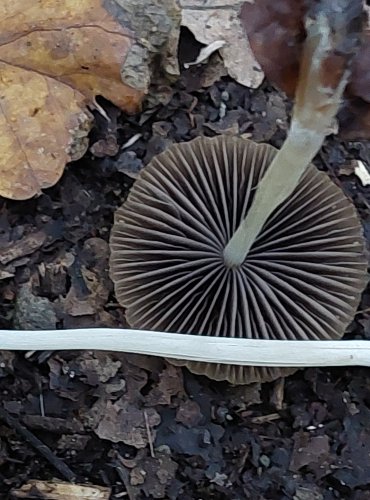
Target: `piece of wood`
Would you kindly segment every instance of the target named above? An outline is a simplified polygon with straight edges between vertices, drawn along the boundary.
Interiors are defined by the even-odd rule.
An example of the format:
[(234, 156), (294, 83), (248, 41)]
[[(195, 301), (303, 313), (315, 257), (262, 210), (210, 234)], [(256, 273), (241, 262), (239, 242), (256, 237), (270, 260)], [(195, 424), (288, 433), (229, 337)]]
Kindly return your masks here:
[(118, 329), (93, 328), (82, 329), (35, 331), (0, 330), (0, 350), (30, 350), (34, 351), (49, 350), (94, 350), (113, 351), (215, 363), (262, 366), (295, 367), (342, 366), (370, 366), (370, 341), (296, 341), (241, 339), (213, 337), (127, 329)]
[(30, 480), (20, 488), (12, 491), (12, 497), (21, 499), (40, 498), (46, 498), (50, 500), (109, 500), (111, 493), (111, 489), (106, 487), (92, 485), (72, 484), (63, 482), (55, 481)]

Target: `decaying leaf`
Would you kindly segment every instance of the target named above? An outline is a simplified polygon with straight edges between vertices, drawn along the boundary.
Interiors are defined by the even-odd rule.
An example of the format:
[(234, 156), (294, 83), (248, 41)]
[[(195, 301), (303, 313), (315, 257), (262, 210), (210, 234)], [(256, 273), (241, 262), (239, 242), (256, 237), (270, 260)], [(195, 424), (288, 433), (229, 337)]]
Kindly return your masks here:
[(168, 455), (164, 452), (156, 452), (156, 457), (146, 457), (140, 461), (138, 465), (131, 470), (130, 475), (130, 481), (132, 492), (135, 497), (133, 498), (141, 498), (141, 492), (144, 493), (145, 498), (153, 498), (158, 499), (169, 498), (166, 494), (167, 490), (175, 476), (178, 465), (172, 460), (170, 455)]
[(46, 241), (47, 237), (46, 233), (42, 231), (37, 231), (26, 235), (20, 239), (16, 241), (12, 241), (6, 244), (1, 244), (0, 257), (0, 263), (5, 265), (17, 259), (20, 259), (26, 256), (31, 254), (43, 246)]
[(146, 405), (170, 405), (172, 397), (182, 393), (184, 391), (182, 374), (181, 370), (177, 367), (171, 365), (167, 365), (165, 369), (160, 373), (159, 378), (159, 382), (157, 386), (152, 389), (146, 398)]
[(289, 469), (291, 471), (296, 472), (305, 466), (311, 466), (315, 469), (320, 463), (320, 467), (325, 470), (331, 457), (330, 456), (330, 450), (329, 437), (325, 435), (312, 436), (306, 432), (300, 431), (295, 433), (293, 437), (294, 443), (293, 451), (290, 462)]
[(259, 64), (256, 60), (241, 25), (239, 17), (239, 13), (243, 0), (180, 0), (182, 11), (182, 25), (188, 28), (199, 42), (208, 45), (221, 40), (225, 41), (225, 45), (219, 49), (229, 74), (233, 78), (243, 85), (254, 88), (258, 87), (262, 82), (264, 75)]
[(93, 315), (103, 307), (108, 297), (112, 287), (108, 274), (108, 263), (109, 247), (107, 243), (100, 238), (91, 238), (85, 241), (81, 256), (81, 268), (76, 268), (76, 272), (72, 273), (71, 286), (65, 299), (61, 299), (64, 311), (71, 316), (84, 316)]
[(197, 402), (188, 399), (180, 403), (176, 413), (176, 421), (181, 423), (185, 426), (189, 428), (197, 426), (202, 420), (204, 418), (202, 414), (199, 406)]
[(100, 384), (105, 384), (116, 375), (121, 366), (121, 362), (113, 360), (108, 353), (97, 351), (99, 352), (84, 352), (75, 360), (73, 365), (74, 371), (81, 373), (81, 377), (88, 385), (97, 386)]
[[(94, 432), (102, 439), (106, 439), (115, 443), (122, 442), (138, 449), (146, 447), (151, 440), (154, 441), (156, 433), (154, 427), (159, 425), (161, 421), (160, 415), (152, 407), (145, 410), (140, 409), (123, 398), (114, 403), (107, 401), (105, 410), (97, 427)], [(149, 431), (146, 424), (147, 419)]]
[(145, 10), (142, 2), (91, 0), (52, 2), (45, 0), (30, 0), (27, 5), (21, 0), (3, 0), (0, 5), (0, 196), (19, 200), (29, 198), (57, 182), (67, 162), (81, 157), (87, 149), (87, 135), (91, 127), (92, 116), (85, 106), (94, 104), (95, 96), (102, 95), (127, 112), (136, 112), (151, 83), (148, 78), (135, 79), (131, 75), (151, 75), (151, 62), (155, 55), (162, 54), (170, 63), (158, 64), (171, 73), (177, 72), (173, 62), (173, 55), (166, 45), (170, 37), (177, 32), (179, 12), (173, 0), (168, 0), (159, 6), (158, 0), (145, 1)]

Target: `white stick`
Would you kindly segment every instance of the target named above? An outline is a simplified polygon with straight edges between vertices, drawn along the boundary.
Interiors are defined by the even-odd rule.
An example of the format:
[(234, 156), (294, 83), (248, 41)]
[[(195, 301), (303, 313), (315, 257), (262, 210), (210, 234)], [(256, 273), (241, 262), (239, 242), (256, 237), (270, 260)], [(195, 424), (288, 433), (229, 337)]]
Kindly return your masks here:
[(244, 365), (290, 367), (347, 366), (355, 365), (370, 366), (370, 341), (295, 341), (235, 339), (138, 330), (120, 329), (91, 328), (90, 329), (36, 331), (0, 330), (0, 350), (94, 350), (113, 351), (215, 363)]

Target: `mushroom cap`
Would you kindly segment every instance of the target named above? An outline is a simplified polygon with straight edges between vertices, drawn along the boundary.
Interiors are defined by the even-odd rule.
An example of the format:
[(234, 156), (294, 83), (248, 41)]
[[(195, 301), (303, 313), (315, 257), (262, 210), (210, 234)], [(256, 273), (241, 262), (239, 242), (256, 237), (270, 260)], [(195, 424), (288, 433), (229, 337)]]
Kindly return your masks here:
[[(227, 268), (223, 259), (223, 250), (249, 209), (257, 185), (277, 150), (271, 146), (229, 136), (219, 136), (214, 138), (201, 138), (172, 146), (154, 158), (140, 174), (122, 207), (117, 210), (110, 240), (111, 252), (110, 268), (117, 299), (125, 307), (129, 324), (134, 328), (237, 338), (324, 340), (340, 338), (353, 317), (366, 283), (367, 263), (361, 224), (352, 203), (327, 176), (310, 165), (295, 191), (270, 217), (243, 264), (237, 268)], [(295, 371), (294, 369), (249, 367), (170, 360), (175, 364), (185, 366), (195, 373), (237, 384), (272, 380)]]

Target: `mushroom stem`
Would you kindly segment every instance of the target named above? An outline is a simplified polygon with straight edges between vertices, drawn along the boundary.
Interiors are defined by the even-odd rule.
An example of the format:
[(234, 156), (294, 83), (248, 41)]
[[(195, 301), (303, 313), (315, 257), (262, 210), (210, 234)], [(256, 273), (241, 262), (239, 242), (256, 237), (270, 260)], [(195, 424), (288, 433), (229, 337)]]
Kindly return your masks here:
[(292, 123), (292, 128), (281, 150), (279, 150), (261, 181), (256, 192), (254, 199), (247, 216), (242, 222), (224, 249), (224, 261), (229, 268), (241, 266), (268, 218), (277, 207), (293, 192), (306, 168), (320, 148), (325, 135), (319, 134), (314, 131), (300, 128), (299, 123)]
[(306, 169), (319, 150), (332, 124), (341, 102), (342, 95), (350, 74), (348, 65), (356, 47), (358, 25), (348, 22), (357, 18), (351, 10), (350, 14), (344, 10), (317, 12), (315, 21), (309, 18), (306, 22), (307, 37), (304, 46), (291, 125), (286, 141), (271, 163), (258, 186), (251, 206), (246, 217), (241, 223), (224, 249), (224, 262), (229, 267), (241, 266), (267, 220), (278, 206), (293, 193)]
[(0, 350), (46, 351), (55, 350), (93, 350), (112, 351), (214, 363), (278, 367), (349, 366), (370, 366), (370, 341), (335, 341), (271, 340), (211, 337), (206, 336), (142, 330), (99, 328), (88, 328), (57, 331), (52, 330), (46, 331), (18, 331), (0, 330)]

